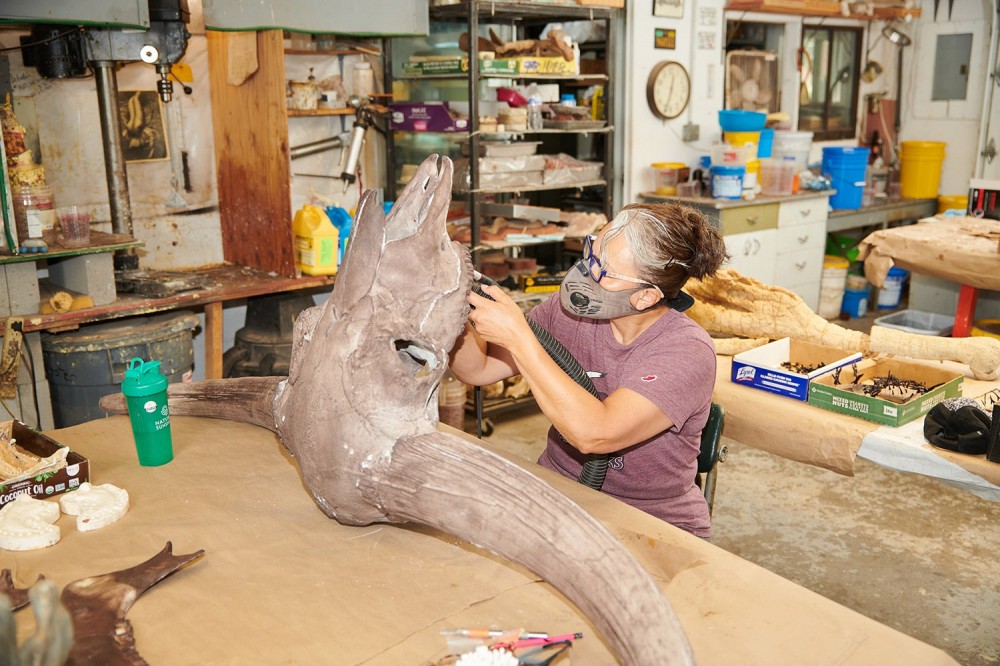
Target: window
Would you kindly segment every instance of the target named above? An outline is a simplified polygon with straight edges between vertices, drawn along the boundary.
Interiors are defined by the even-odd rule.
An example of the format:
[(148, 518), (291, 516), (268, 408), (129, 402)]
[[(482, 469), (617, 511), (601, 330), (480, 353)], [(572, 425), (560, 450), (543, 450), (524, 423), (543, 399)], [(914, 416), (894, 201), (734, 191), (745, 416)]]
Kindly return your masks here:
[(801, 62), (799, 128), (803, 131), (812, 131), (816, 140), (848, 139), (856, 136), (856, 124), (859, 83), (861, 30), (853, 28), (804, 26), (803, 32)]

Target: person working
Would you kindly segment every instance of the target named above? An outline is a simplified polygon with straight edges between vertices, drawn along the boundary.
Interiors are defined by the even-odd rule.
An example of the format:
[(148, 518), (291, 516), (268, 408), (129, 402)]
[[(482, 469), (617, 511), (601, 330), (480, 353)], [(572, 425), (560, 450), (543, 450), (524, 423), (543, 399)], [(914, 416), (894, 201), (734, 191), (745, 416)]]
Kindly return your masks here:
[(565, 346), (592, 378), (602, 399), (597, 399), (560, 369), (537, 340), (516, 303), (497, 286), (483, 287), (493, 301), (471, 292), (469, 323), (451, 353), (451, 368), (457, 377), (467, 383), (485, 386), (520, 372), (529, 385), (538, 405), (553, 424), (538, 464), (577, 479), (589, 453), (613, 453), (602, 491), (703, 538), (710, 537), (710, 523), (706, 500), (695, 484), (700, 435), (708, 417), (716, 372), (714, 346), (705, 330), (680, 312), (693, 302), (681, 289), (689, 278), (713, 275), (727, 257), (721, 235), (701, 214), (687, 207), (669, 204), (637, 204), (626, 207), (594, 237), (585, 239), (583, 258), (570, 268), (557, 295), (532, 309), (528, 316)]

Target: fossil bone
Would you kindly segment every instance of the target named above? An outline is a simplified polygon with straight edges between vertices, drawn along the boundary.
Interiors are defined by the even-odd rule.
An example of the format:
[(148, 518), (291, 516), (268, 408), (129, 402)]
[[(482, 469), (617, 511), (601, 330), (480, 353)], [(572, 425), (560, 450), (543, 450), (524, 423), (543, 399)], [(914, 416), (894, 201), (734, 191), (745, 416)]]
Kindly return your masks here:
[[(625, 664), (685, 664), (693, 661), (689, 644), (672, 609), (648, 573), (610, 533), (580, 507), (534, 475), (469, 441), (437, 430), (437, 392), (449, 352), (464, 324), (472, 272), (467, 249), (448, 240), (445, 223), (452, 180), (452, 162), (433, 156), (424, 161), (386, 218), (370, 191), (362, 196), (350, 245), (330, 299), (323, 306), (304, 311), (296, 321), (289, 377), (283, 378), (245, 378), (169, 386), (171, 413), (234, 418), (273, 429), (295, 458), (308, 489), (323, 512), (343, 523), (361, 525), (377, 522), (418, 522), (451, 533), (524, 565), (550, 582), (593, 620)], [(123, 396), (106, 396), (101, 402), (105, 410), (126, 413)]]
[[(10, 603), (11, 610), (16, 610), (28, 604), (28, 588), (15, 588), (13, 581), (12, 574), (10, 569), (5, 569), (0, 572), (0, 595), (6, 595)], [(35, 583), (45, 578), (43, 576), (39, 576)]]
[(993, 380), (1000, 376), (1000, 341), (990, 338), (940, 338), (909, 333), (877, 326), (872, 327), (871, 336), (836, 325), (813, 312), (796, 293), (780, 287), (770, 286), (728, 268), (705, 280), (690, 279), (685, 288), (697, 301), (687, 313), (708, 331), (745, 337), (790, 338), (808, 341), (850, 351), (885, 353), (925, 360), (954, 360), (968, 365), (976, 379)]

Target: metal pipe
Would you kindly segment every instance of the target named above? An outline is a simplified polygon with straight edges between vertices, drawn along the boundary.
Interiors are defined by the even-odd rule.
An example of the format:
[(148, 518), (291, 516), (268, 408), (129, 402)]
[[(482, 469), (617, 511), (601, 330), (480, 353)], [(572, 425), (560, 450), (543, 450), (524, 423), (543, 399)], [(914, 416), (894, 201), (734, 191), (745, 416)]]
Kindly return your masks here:
[(290, 159), (294, 160), (298, 158), (330, 150), (343, 147), (343, 140), (338, 136), (334, 136), (305, 144), (291, 147), (289, 151)]
[[(130, 205), (126, 164), (120, 140), (121, 134), (117, 100), (119, 95), (113, 61), (93, 61), (93, 66), (95, 73), (103, 147), (113, 233), (133, 235), (132, 215)], [(132, 256), (135, 260), (125, 260), (122, 267), (137, 267), (138, 259), (133, 250), (126, 250), (116, 255), (116, 268), (120, 267), (118, 256)]]

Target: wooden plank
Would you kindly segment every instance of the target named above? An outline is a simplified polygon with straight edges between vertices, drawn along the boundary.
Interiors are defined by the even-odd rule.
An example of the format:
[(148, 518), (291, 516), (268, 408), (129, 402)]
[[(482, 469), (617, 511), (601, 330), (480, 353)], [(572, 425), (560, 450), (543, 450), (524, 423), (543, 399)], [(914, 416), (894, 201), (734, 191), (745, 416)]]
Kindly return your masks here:
[(222, 302), (214, 302), (206, 305), (204, 310), (206, 326), (205, 355), (205, 377), (209, 380), (223, 378), (222, 362), (223, 350), (223, 314)]
[(220, 212), (224, 257), (227, 261), (290, 277), (295, 275), (293, 238), (291, 224), (290, 168), (285, 103), (285, 76), (281, 30), (269, 30), (256, 33), (259, 68), (239, 86), (227, 84), (227, 68), (230, 34), (208, 30), (208, 44), (212, 110)]

